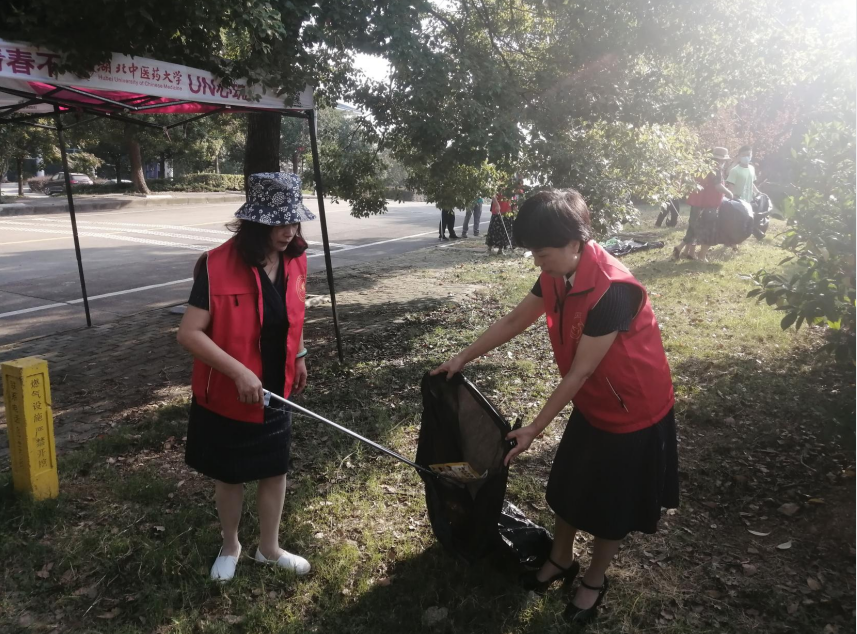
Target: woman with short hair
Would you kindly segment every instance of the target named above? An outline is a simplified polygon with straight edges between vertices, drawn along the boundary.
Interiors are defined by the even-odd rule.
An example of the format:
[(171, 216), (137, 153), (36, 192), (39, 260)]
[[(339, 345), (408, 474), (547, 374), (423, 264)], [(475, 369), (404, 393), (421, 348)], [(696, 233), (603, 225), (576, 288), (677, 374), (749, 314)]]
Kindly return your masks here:
[(292, 173), (260, 173), (248, 178), (248, 201), (235, 213), (236, 220), (228, 227), (236, 234), (222, 245), (208, 252), (198, 264), (189, 304), (178, 331), (178, 342), (194, 355), (192, 396), (185, 457), (188, 466), (215, 480), (215, 499), (224, 542), (210, 572), (213, 581), (232, 580), (242, 549), (237, 533), (242, 511), (244, 482), (258, 481), (257, 500), (260, 536), (254, 560), (305, 574), (311, 569), (307, 559), (280, 549), (279, 536), (291, 442), (291, 411), (264, 407), (263, 389), (283, 397), (302, 392), (307, 380), (303, 334), (306, 289), (307, 245), (301, 234), (301, 222), (316, 217), (303, 205), (300, 179)]
[(574, 554), (574, 536), (579, 529), (595, 536), (591, 562), (565, 612), (566, 619), (579, 624), (594, 618), (608, 588), (606, 572), (622, 541), (629, 532), (655, 533), (662, 507), (675, 508), (678, 504), (677, 456), (673, 385), (657, 322), (645, 289), (622, 264), (593, 240), (589, 212), (583, 197), (575, 190), (553, 190), (536, 193), (520, 207), (513, 232), (517, 245), (531, 250), (541, 274), (530, 293), (508, 314), (495, 323), (470, 346), (432, 372), (454, 375), (468, 363), (517, 336), (545, 314), (554, 356), (562, 379), (531, 424), (509, 433), (507, 438), (518, 443), (508, 454), (506, 463), (526, 449), (570, 402), (575, 405), (553, 462), (545, 498), (557, 517), (551, 555), (541, 569), (522, 578), (525, 588), (543, 592), (556, 580), (571, 582), (580, 570)]

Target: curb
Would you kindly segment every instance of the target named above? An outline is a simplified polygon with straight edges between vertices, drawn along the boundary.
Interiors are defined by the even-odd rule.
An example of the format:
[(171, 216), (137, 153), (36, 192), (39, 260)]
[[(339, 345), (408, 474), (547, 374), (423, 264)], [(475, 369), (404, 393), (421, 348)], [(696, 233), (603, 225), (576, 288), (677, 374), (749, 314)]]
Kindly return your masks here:
[[(126, 196), (105, 199), (101, 200), (85, 199), (75, 201), (75, 213), (81, 212), (96, 211), (155, 206), (231, 203), (244, 200), (244, 194), (237, 192), (232, 194), (220, 193), (215, 193), (209, 196), (189, 197), (162, 197), (154, 196), (150, 198)], [(68, 203), (58, 201), (54, 203), (40, 204), (16, 203), (0, 204), (0, 217), (39, 214), (51, 214), (68, 213)]]

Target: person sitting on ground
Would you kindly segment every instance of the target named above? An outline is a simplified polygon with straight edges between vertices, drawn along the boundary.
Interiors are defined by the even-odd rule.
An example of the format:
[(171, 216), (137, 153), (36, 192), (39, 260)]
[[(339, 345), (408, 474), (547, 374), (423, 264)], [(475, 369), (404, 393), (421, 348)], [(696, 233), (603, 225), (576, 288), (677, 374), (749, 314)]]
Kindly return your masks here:
[(300, 575), (310, 572), (308, 560), (279, 548), (279, 529), (284, 502), (291, 441), (291, 411), (264, 407), (263, 389), (285, 398), (303, 391), (307, 380), (303, 334), (306, 289), (307, 245), (301, 234), (301, 222), (316, 218), (302, 203), (300, 179), (292, 173), (262, 173), (248, 176), (248, 201), (235, 214), (237, 220), (228, 226), (236, 234), (222, 245), (208, 252), (198, 264), (189, 304), (178, 331), (177, 341), (194, 356), (192, 391), (185, 460), (190, 467), (214, 480), (215, 498), (223, 542), (209, 574), (214, 581), (232, 580), (242, 551), (237, 532), (242, 513), (244, 483), (258, 481), (259, 544), (254, 559), (258, 562), (286, 568)]
[(724, 197), (732, 199), (732, 192), (723, 184), (723, 169), (730, 158), (727, 149), (723, 147), (714, 147), (711, 152), (711, 158), (713, 165), (712, 171), (699, 181), (700, 189), (688, 196), (687, 201), (691, 206), (687, 230), (682, 242), (673, 249), (672, 258), (676, 260), (683, 256), (692, 259), (696, 259), (695, 248), (698, 243), (701, 247), (699, 259), (706, 261), (707, 253), (711, 245), (716, 244), (717, 222), (717, 211)]
[(592, 559), (571, 602), (565, 608), (565, 618), (577, 624), (594, 618), (608, 588), (606, 572), (623, 539), (632, 531), (655, 533), (662, 508), (677, 508), (679, 495), (673, 384), (658, 325), (645, 289), (622, 264), (593, 240), (588, 206), (576, 190), (550, 190), (537, 193), (522, 203), (513, 231), (517, 245), (532, 250), (534, 262), (542, 271), (531, 292), (508, 314), (490, 326), (474, 343), (432, 371), (449, 377), (461, 371), (465, 365), (519, 335), (544, 315), (555, 357), (562, 379), (531, 424), (509, 433), (507, 439), (518, 442), (506, 456), (506, 463), (525, 451), (570, 402), (574, 407), (553, 461), (545, 498), (557, 517), (551, 556), (539, 571), (522, 577), (523, 587), (543, 593), (556, 580), (573, 581), (580, 569), (574, 553), (574, 538), (579, 529), (595, 536)]

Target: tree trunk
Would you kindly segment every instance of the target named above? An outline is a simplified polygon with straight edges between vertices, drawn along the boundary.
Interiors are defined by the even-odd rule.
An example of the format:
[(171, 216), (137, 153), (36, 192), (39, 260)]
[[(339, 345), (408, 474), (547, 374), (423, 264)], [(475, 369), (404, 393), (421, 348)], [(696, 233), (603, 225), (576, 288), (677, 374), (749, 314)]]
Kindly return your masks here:
[(263, 172), (278, 172), (280, 168), (279, 160), (281, 115), (277, 113), (260, 113), (247, 114), (247, 132), (245, 150), (244, 171), (246, 191), (247, 177), (251, 174)]
[(147, 186), (144, 175), (140, 148), (135, 131), (129, 123), (125, 128), (124, 134), (128, 149), (131, 166), (131, 178), (133, 190), (139, 193), (146, 194), (151, 193)]
[(115, 162), (116, 180), (117, 186), (121, 186), (121, 154), (117, 154), (115, 157)]
[(16, 159), (16, 163), (18, 179), (18, 196), (22, 198), (24, 194), (23, 187), (23, 158), (19, 155)]
[(292, 169), (294, 174), (299, 174), (299, 153), (296, 151), (294, 151), (291, 158), (292, 164)]
[(162, 152), (160, 156), (159, 167), (159, 177), (162, 179), (166, 179), (166, 164), (165, 153)]
[(216, 154), (215, 159), (215, 172), (216, 174), (220, 174), (219, 160), (219, 154)]

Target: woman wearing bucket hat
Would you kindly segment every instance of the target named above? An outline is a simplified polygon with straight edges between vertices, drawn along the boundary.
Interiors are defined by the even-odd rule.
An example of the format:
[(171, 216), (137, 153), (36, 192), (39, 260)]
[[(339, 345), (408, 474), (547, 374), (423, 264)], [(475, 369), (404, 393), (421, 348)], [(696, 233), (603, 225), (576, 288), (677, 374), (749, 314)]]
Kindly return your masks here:
[(710, 246), (716, 243), (717, 225), (717, 211), (724, 197), (732, 199), (733, 195), (724, 183), (724, 169), (726, 164), (730, 159), (727, 148), (722, 147), (714, 147), (711, 152), (710, 158), (714, 164), (714, 169), (703, 179), (699, 181), (700, 189), (688, 196), (687, 201), (691, 206), (688, 227), (685, 236), (680, 244), (674, 248), (672, 258), (678, 260), (683, 254), (694, 260), (694, 249), (697, 244), (701, 245), (699, 259), (705, 262), (707, 252)]
[(242, 550), (238, 537), (245, 482), (258, 481), (257, 501), (260, 535), (255, 561), (280, 566), (301, 574), (309, 573), (310, 565), (305, 559), (279, 548), (279, 526), (283, 508), (291, 437), (291, 412), (263, 407), (263, 388), (283, 397), (303, 391), (307, 377), (303, 339), (307, 244), (301, 234), (301, 222), (316, 218), (302, 202), (300, 178), (290, 173), (261, 173), (248, 176), (248, 201), (239, 209), (229, 227), (236, 235), (199, 259), (188, 307), (178, 331), (178, 342), (194, 355), (191, 404), (185, 459), (190, 467), (215, 480), (215, 499), (223, 537), (222, 547), (211, 569), (211, 579), (228, 582), (233, 576)]

